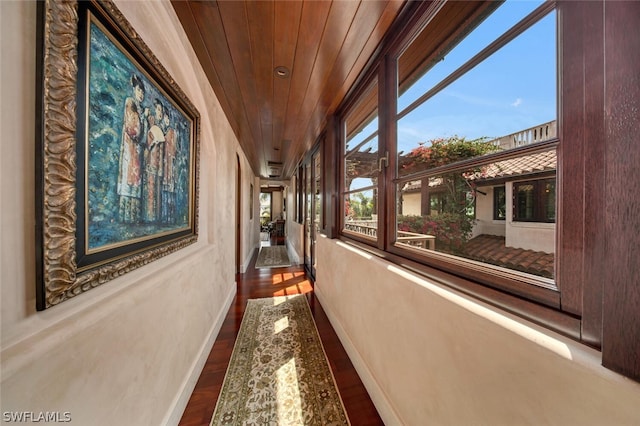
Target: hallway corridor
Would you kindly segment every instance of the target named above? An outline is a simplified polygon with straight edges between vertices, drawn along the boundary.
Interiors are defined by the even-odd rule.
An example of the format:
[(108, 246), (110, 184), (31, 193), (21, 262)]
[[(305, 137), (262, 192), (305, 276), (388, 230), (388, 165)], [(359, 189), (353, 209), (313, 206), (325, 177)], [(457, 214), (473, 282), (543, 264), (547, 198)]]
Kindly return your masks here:
[[(256, 250), (246, 273), (237, 275), (237, 294), (229, 310), (181, 420), (180, 426), (204, 426), (209, 425), (224, 378), (248, 299), (298, 294), (305, 294), (307, 298), (342, 399), (352, 425), (384, 425), (318, 300), (314, 296), (312, 283), (305, 273), (302, 265), (283, 268), (254, 268), (257, 256)], [(263, 246), (270, 243), (261, 242)]]

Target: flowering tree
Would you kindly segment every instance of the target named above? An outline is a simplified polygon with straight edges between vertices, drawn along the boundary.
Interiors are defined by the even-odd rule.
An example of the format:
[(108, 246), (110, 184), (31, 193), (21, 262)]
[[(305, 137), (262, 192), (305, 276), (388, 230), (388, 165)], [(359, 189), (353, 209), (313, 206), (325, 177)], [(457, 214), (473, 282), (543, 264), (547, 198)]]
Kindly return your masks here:
[(487, 142), (487, 138), (480, 138), (472, 140), (467, 140), (463, 137), (453, 136), (449, 138), (439, 138), (430, 141), (430, 145), (422, 144), (410, 151), (401, 161), (400, 167), (407, 173), (412, 173), (450, 164), (463, 160), (483, 155), (492, 152), (497, 151), (499, 148), (490, 142)]

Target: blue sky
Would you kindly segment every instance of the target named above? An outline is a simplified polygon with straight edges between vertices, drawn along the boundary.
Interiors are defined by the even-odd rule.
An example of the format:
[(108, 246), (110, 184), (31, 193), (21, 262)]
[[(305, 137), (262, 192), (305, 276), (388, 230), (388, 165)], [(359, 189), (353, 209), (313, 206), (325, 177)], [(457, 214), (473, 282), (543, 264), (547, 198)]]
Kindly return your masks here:
[[(398, 151), (408, 152), (419, 144), (433, 139), (454, 136), (472, 139), (483, 137), (494, 138), (503, 136), (556, 119), (557, 115), (557, 85), (556, 14), (554, 10), (530, 28), (403, 118), (398, 123)], [(415, 83), (402, 94), (398, 101), (398, 112), (402, 110), (441, 81), (543, 3), (542, 1), (508, 0), (481, 23), (473, 32), (471, 36), (464, 39)], [(378, 122), (377, 118), (350, 141), (349, 146), (353, 147), (376, 130)], [(354, 179), (351, 190), (372, 185), (370, 179)], [(373, 152), (377, 151), (377, 138), (359, 149), (363, 151), (371, 146)]]
[[(429, 100), (400, 121), (398, 127), (399, 150), (407, 151), (423, 142), (436, 138), (456, 135), (470, 139), (481, 137), (499, 137), (552, 120), (556, 118), (556, 15), (553, 11), (532, 27)], [(464, 40), (399, 98), (400, 111), (460, 66), (542, 3), (527, 1), (508, 1), (500, 7), (474, 31), (474, 35)]]

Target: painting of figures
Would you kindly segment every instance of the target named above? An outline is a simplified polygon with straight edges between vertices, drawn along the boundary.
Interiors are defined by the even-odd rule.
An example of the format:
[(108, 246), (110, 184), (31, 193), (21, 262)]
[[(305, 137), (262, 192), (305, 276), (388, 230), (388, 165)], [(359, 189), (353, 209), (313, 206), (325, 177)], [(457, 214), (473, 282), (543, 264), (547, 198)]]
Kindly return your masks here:
[(111, 0), (89, 1), (42, 0), (37, 3), (37, 65), (36, 140), (36, 309), (44, 310), (197, 242), (198, 238), (198, 202), (200, 115), (196, 108), (148, 46)]
[(89, 253), (190, 227), (191, 214), (190, 181), (192, 121), (120, 46), (98, 22), (92, 19), (89, 26), (88, 91), (86, 154), (87, 159), (86, 206), (86, 246)]

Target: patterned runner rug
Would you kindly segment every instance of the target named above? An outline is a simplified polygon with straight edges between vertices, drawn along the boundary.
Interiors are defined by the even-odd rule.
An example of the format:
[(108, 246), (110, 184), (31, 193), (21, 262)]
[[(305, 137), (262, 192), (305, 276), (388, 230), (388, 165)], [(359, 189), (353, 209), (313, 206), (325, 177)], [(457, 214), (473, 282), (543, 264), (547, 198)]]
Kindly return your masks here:
[(305, 296), (304, 295), (249, 300), (243, 319), (212, 420), (210, 425), (349, 425), (349, 423)]
[(268, 268), (283, 267), (292, 266), (285, 246), (267, 246), (261, 248), (257, 258), (255, 268)]

